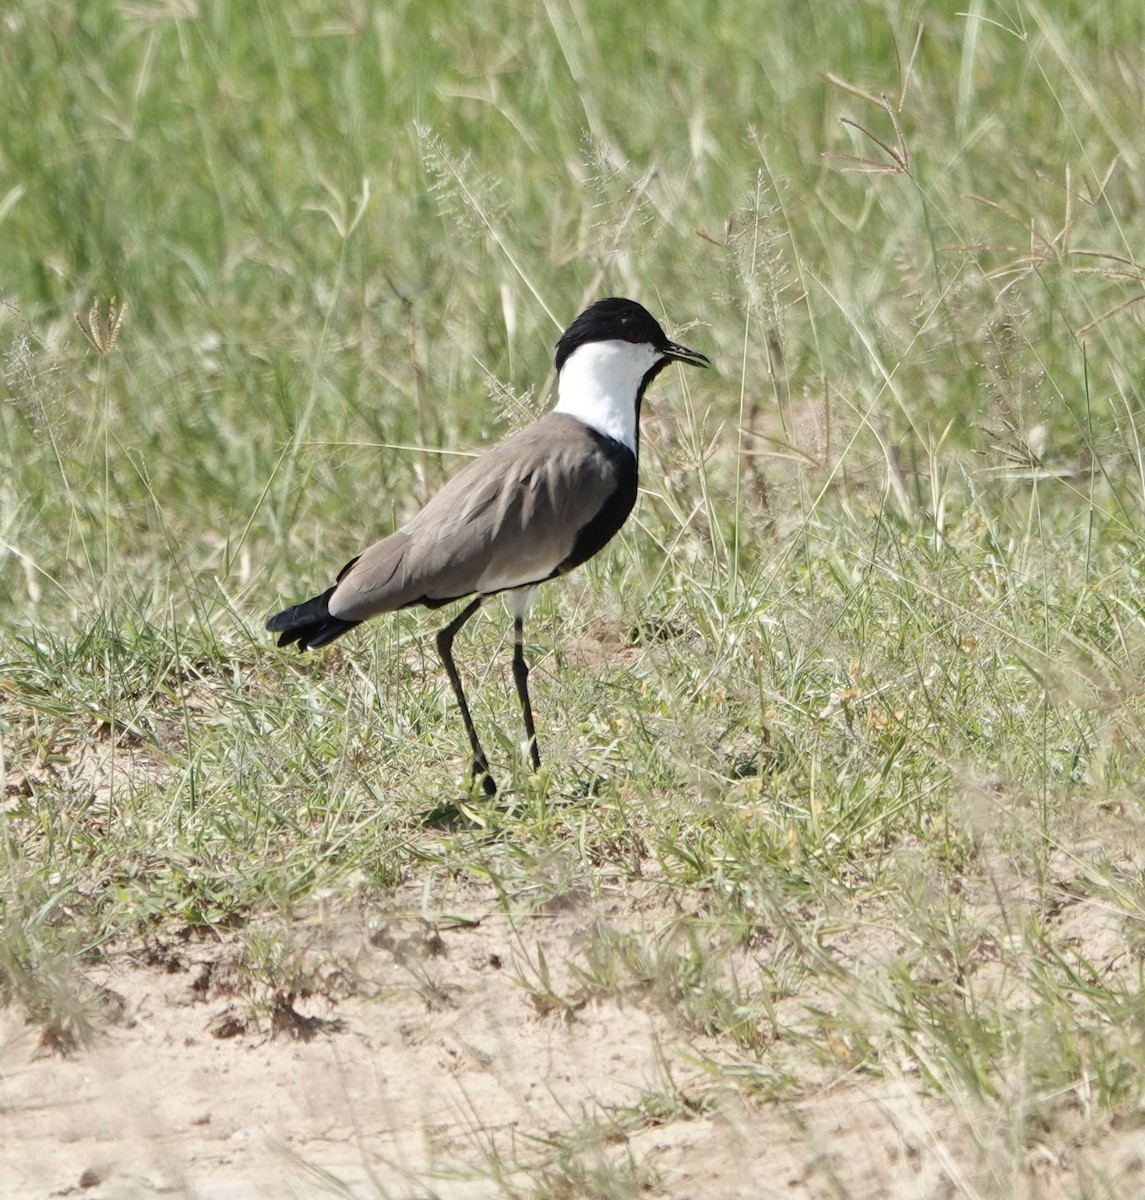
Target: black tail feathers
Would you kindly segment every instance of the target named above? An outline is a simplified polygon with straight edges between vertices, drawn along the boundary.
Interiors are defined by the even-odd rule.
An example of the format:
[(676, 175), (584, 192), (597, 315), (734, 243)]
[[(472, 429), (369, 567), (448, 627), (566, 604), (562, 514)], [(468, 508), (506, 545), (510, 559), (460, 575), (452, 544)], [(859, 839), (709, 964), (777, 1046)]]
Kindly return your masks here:
[(266, 630), (280, 634), (277, 645), (286, 646), (297, 643), (300, 650), (320, 647), (333, 641), (360, 623), (341, 619), (329, 613), (328, 601), (335, 588), (331, 587), (327, 591), (300, 604), (288, 608), (271, 617), (266, 624)]

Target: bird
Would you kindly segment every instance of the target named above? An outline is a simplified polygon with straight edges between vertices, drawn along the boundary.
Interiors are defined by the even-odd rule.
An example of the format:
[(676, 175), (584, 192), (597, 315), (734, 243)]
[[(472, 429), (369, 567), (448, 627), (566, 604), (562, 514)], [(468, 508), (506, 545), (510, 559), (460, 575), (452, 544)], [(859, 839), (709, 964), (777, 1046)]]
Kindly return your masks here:
[(538, 586), (572, 570), (599, 552), (623, 526), (637, 497), (640, 411), (647, 388), (673, 361), (704, 368), (712, 365), (706, 355), (671, 341), (650, 311), (632, 299), (609, 297), (592, 302), (566, 329), (556, 344), (557, 402), (551, 410), (479, 455), (454, 475), (411, 519), (346, 563), (328, 589), (269, 618), (265, 629), (278, 635), (278, 646), (296, 644), (301, 651), (323, 647), (375, 615), (419, 605), (434, 609), (468, 598), (468, 603), (436, 634), (436, 647), (448, 677), (470, 743), (472, 780), (491, 798), (498, 789), (474, 725), (453, 654), (454, 637), (492, 595), (507, 593), (513, 618), (513, 677), (523, 716), (531, 766), (536, 772), (541, 762), (527, 682), (529, 671), (524, 655), (524, 616)]

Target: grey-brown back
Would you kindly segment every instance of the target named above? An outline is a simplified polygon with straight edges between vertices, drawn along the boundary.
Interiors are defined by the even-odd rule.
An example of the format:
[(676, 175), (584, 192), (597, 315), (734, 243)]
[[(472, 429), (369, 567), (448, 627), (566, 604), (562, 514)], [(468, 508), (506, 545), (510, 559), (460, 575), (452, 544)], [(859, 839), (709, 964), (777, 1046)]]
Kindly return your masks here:
[(407, 525), (368, 548), (344, 570), (328, 602), (331, 615), (352, 622), (417, 603), (436, 605), (474, 593), (488, 594), (543, 581), (582, 562), (607, 542), (627, 517), (636, 495), (636, 460), (629, 450), (567, 414), (551, 412), (466, 465)]

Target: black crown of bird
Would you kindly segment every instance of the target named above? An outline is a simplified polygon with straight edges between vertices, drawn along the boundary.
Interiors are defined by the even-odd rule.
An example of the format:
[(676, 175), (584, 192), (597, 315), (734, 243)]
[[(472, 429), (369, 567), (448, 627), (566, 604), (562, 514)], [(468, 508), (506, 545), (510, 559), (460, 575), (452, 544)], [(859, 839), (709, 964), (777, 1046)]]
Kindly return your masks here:
[(508, 592), (514, 619), (513, 677), (522, 709), (531, 765), (536, 771), (540, 761), (523, 648), (523, 618), (537, 585), (568, 572), (600, 551), (623, 525), (636, 500), (640, 409), (647, 387), (671, 361), (709, 367), (707, 356), (671, 341), (648, 309), (629, 299), (611, 297), (596, 301), (576, 317), (558, 341), (555, 355), (558, 401), (551, 411), (466, 464), (412, 519), (350, 560), (325, 592), (271, 616), (265, 628), (279, 635), (279, 646), (295, 644), (302, 650), (324, 646), (372, 616), (416, 605), (435, 608), (468, 598), (469, 602), (437, 635), (437, 647), (458, 704), (472, 752), (472, 772), (488, 796), (497, 789), (473, 722), (451, 648), (456, 634), (490, 596)]

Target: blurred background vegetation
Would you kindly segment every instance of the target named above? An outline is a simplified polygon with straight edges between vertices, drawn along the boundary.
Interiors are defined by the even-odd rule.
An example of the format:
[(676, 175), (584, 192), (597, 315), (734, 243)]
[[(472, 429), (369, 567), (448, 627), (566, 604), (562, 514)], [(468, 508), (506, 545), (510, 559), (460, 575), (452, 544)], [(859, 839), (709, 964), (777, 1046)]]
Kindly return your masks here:
[[(197, 576), (244, 586), (257, 563), (262, 611), (287, 584), (289, 563), (339, 562), (439, 481), (449, 463), (393, 445), (470, 450), (539, 410), (555, 335), (590, 297), (631, 293), (716, 357), (721, 373), (696, 385), (697, 429), (730, 450), (711, 455), (712, 487), (728, 500), (708, 507), (738, 554), (774, 555), (767, 529), (842, 485), (907, 519), (948, 525), (965, 507), (970, 486), (1046, 469), (1061, 480), (1054, 503), (1097, 497), (1119, 536), (1141, 510), (1134, 422), (1141, 406), (1139, 373), (1142, 77), (1133, 64), (1145, 17), (1135, 6), (970, 2), (963, 13), (935, 3), (532, 4), (123, 3), (34, 0), (4, 13), (0, 56), (6, 99), (0, 118), (0, 332), (4, 377), (0, 610), (20, 627), (69, 619), (125, 588), (141, 606), (203, 603)], [(114, 298), (128, 310), (114, 353), (100, 359), (72, 321)], [(737, 536), (744, 502), (760, 503), (751, 539)]]

